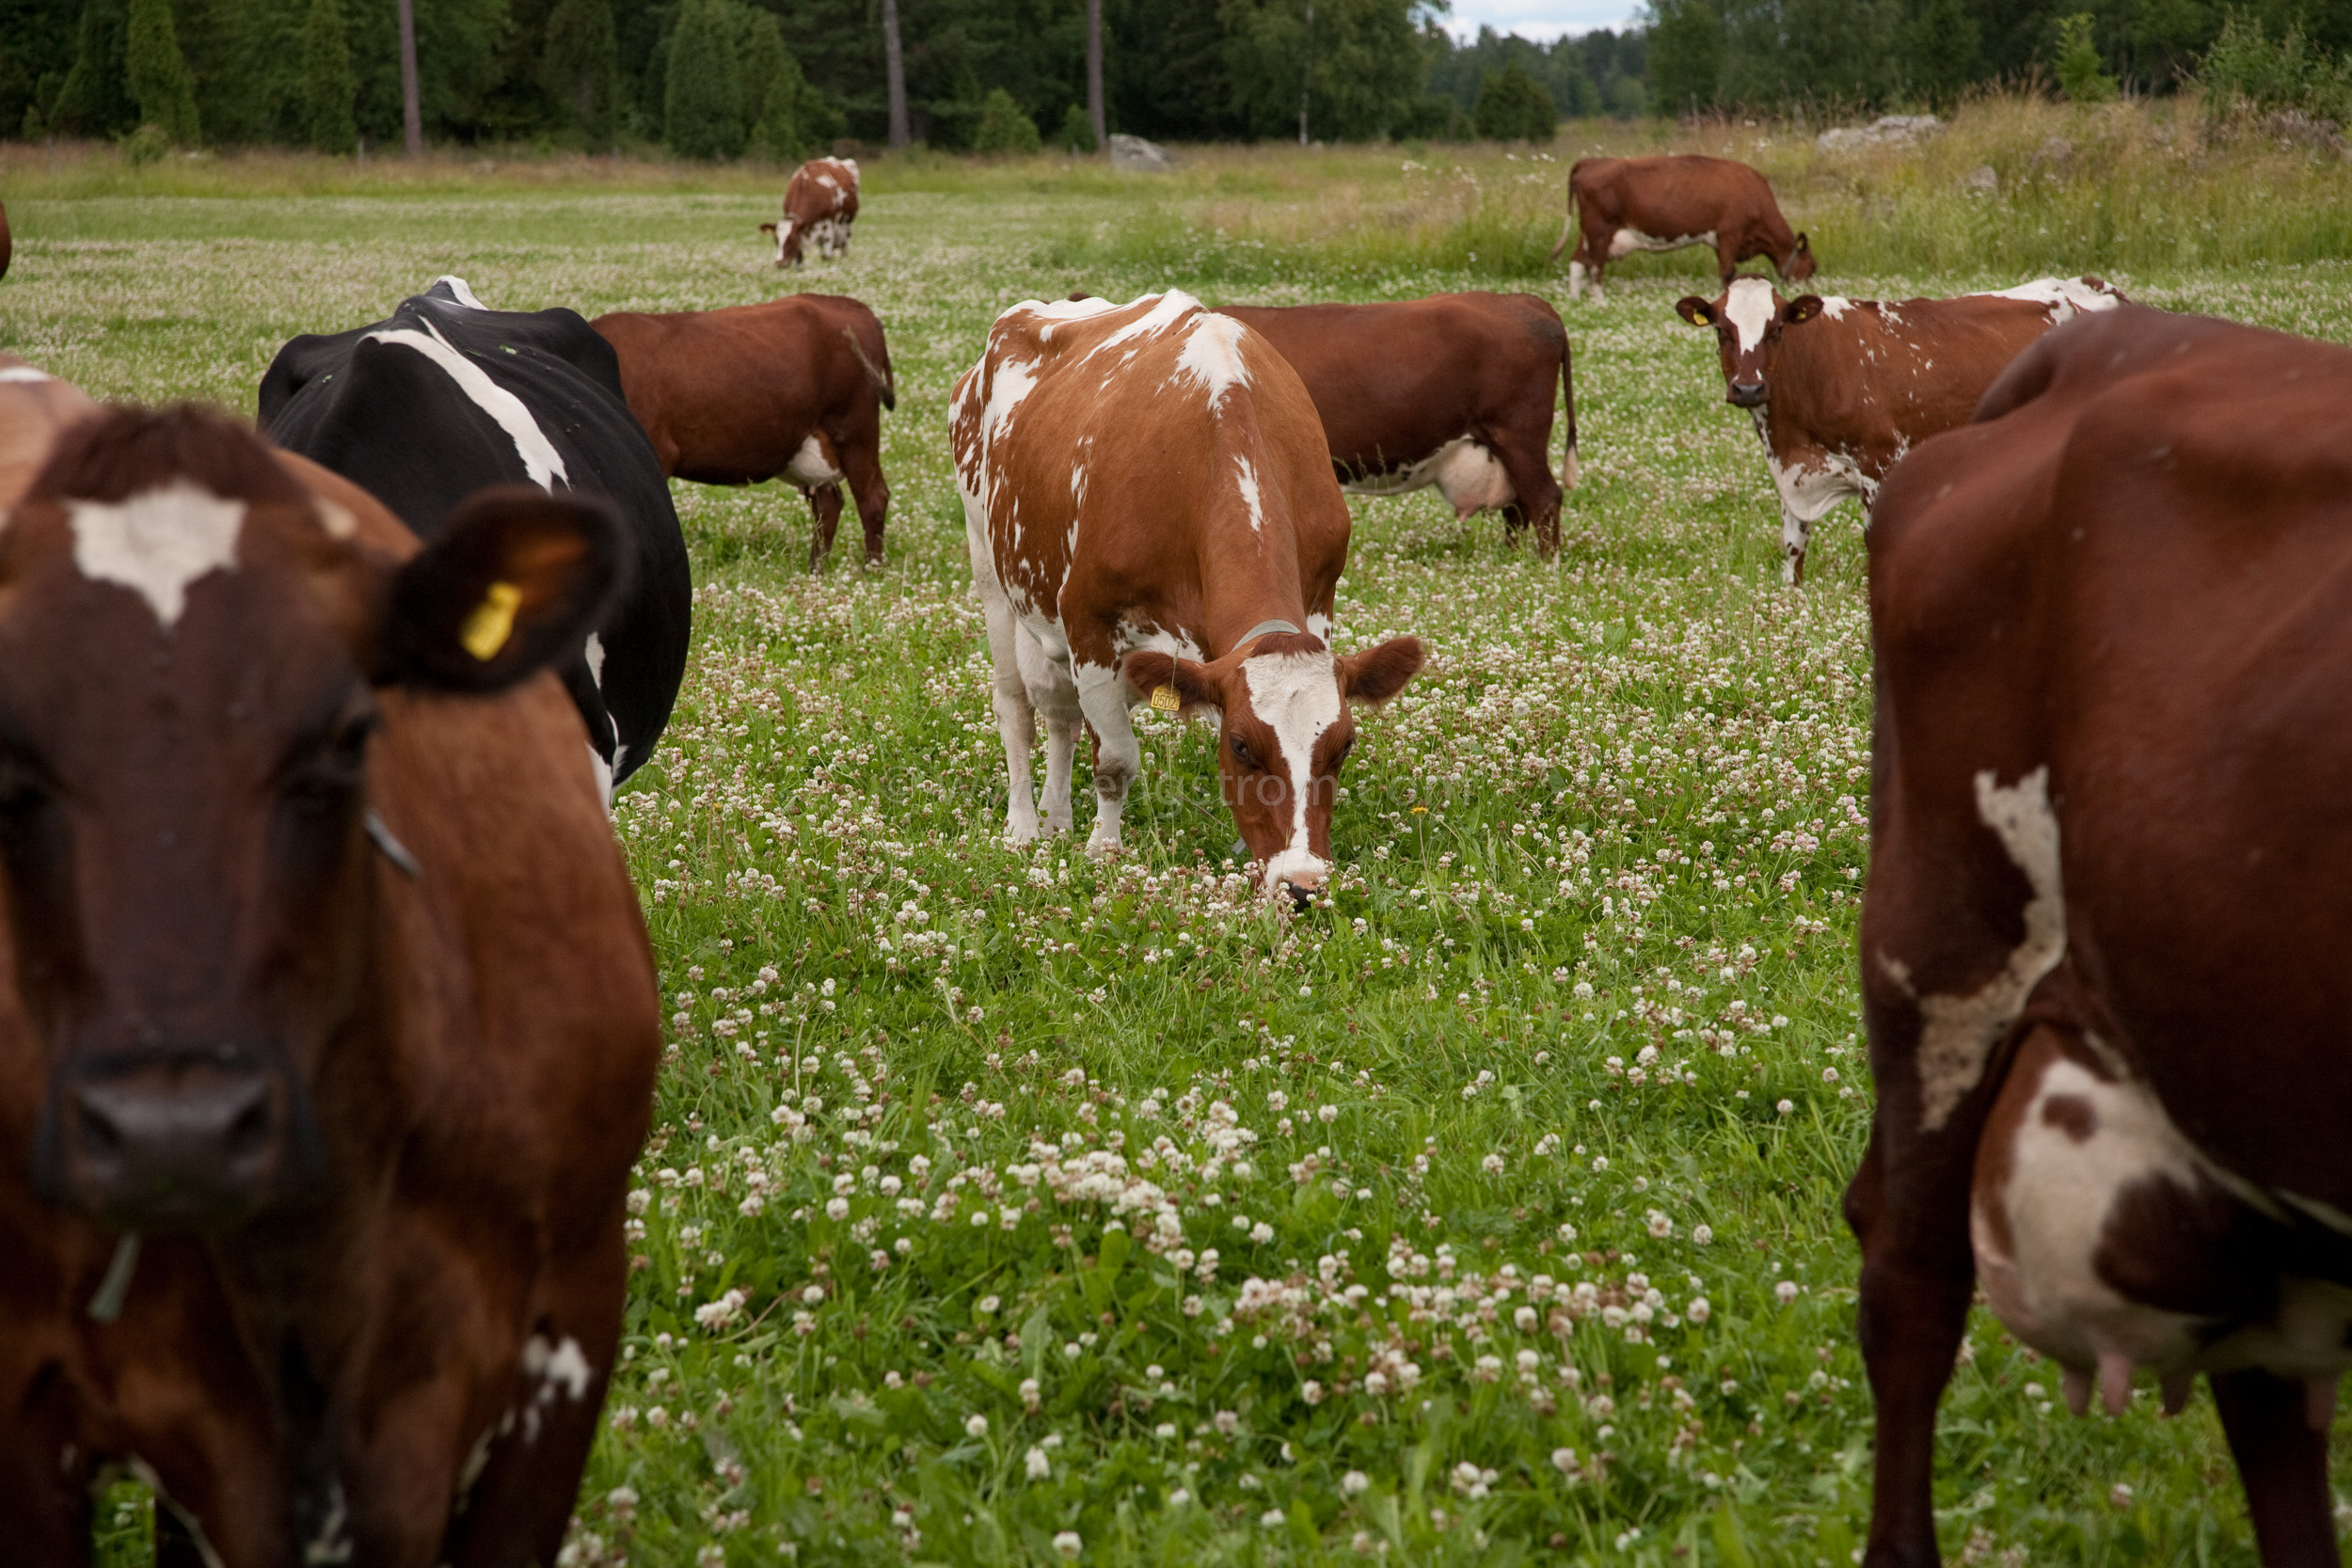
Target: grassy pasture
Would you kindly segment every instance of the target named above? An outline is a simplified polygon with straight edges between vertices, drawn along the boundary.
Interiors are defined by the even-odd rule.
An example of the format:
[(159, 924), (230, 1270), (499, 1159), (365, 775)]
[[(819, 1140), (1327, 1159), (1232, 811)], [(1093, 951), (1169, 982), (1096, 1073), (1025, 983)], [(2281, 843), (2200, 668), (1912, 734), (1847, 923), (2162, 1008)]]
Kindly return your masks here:
[[(1338, 641), (1412, 631), (1433, 645), (1431, 668), (1364, 731), (1334, 834), (1343, 876), (1332, 909), (1289, 923), (1242, 887), (1205, 736), (1149, 713), (1125, 856), (1098, 865), (1068, 841), (1006, 851), (1001, 766), (946, 436), (946, 399), (998, 308), (1072, 287), (1284, 301), (1558, 284), (1532, 267), (1557, 231), (1565, 161), (1665, 133), (1575, 126), (1543, 162), (1489, 150), (1214, 150), (1162, 182), (1063, 163), (877, 162), (852, 257), (783, 284), (858, 294), (884, 320), (900, 389), (884, 438), (894, 494), (887, 569), (801, 571), (806, 509), (782, 489), (677, 491), (698, 573), (696, 653), (672, 731), (616, 810), (660, 954), (673, 1038), (643, 1178), (627, 1346), (567, 1558), (578, 1564), (1161, 1562), (1847, 1564), (1867, 1512), (1868, 1402), (1851, 1333), (1852, 1254), (1836, 1207), (1867, 1122), (1851, 941), (1866, 837), (1868, 660), (1855, 514), (1824, 523), (1802, 595), (1777, 586), (1776, 514), (1747, 420), (1724, 406), (1710, 342), (1667, 309), (1712, 267), (1694, 253), (1622, 264), (1608, 305), (1569, 304), (1583, 466), (1556, 568), (1504, 549), (1492, 517), (1459, 525), (1434, 497), (1360, 502)], [(114, 398), (209, 397), (244, 412), (278, 341), (368, 321), (446, 271), (498, 307), (703, 309), (775, 293), (754, 225), (773, 210), (773, 177), (560, 160), (369, 169), (273, 155), (123, 170), (103, 157), (4, 150), (0, 176), (19, 249), (0, 293), (0, 343)], [(2142, 300), (2352, 341), (2351, 267), (2296, 251), (2347, 199), (2281, 150), (2231, 143), (2163, 176), (2184, 205), (2253, 179), (2213, 250), (1984, 253), (1901, 237), (1951, 235), (1962, 136), (2059, 135), (2019, 120), (1954, 131), (1955, 145), (1831, 168), (1787, 131), (1719, 128), (1713, 142), (1779, 139), (1791, 219), (1814, 230), (1825, 286), (1857, 295), (1957, 292), (2051, 270), (2106, 269)], [(2074, 1421), (2055, 1405), (2058, 1379), (1980, 1317), (1944, 1411), (1944, 1545), (1963, 1562), (2252, 1562), (2211, 1402), (2163, 1422), (2147, 1389), (2121, 1420)], [(144, 1561), (145, 1499), (128, 1487), (107, 1500), (107, 1561)]]

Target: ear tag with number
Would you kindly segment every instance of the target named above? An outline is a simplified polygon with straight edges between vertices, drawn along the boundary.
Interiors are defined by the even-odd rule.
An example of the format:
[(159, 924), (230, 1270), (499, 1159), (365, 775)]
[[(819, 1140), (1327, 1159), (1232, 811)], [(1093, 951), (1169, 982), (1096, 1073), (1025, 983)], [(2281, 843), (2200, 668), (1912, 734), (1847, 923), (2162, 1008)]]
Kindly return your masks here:
[(497, 655), (509, 641), (522, 596), (519, 587), (504, 581), (493, 581), (482, 601), (469, 613), (459, 632), (459, 641), (477, 661), (487, 662)]
[(1172, 684), (1164, 684), (1154, 689), (1151, 696), (1150, 705), (1154, 710), (1168, 713), (1179, 712), (1181, 705), (1180, 696)]

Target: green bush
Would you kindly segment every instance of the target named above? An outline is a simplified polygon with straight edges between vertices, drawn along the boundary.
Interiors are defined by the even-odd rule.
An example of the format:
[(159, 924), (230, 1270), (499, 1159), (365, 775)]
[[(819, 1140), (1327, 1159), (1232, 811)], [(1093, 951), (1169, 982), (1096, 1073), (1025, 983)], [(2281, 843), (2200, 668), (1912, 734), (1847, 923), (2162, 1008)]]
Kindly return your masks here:
[(144, 123), (119, 139), (119, 147), (125, 162), (135, 168), (157, 163), (167, 155), (171, 147), (171, 140), (161, 128), (151, 121)]
[(1515, 62), (1485, 75), (1472, 118), (1476, 133), (1482, 139), (1549, 142), (1557, 131), (1557, 111), (1547, 90), (1522, 67)]
[(2089, 103), (2111, 101), (2117, 96), (2118, 83), (2104, 70), (2104, 60), (2092, 38), (2093, 18), (2089, 13), (2078, 13), (2058, 19), (2055, 71), (2062, 94), (2069, 102)]
[(684, 0), (671, 43), (665, 87), (665, 138), (672, 151), (681, 157), (715, 161), (734, 157), (743, 150), (746, 132), (736, 19), (729, 0)]
[(2225, 113), (2241, 106), (2265, 111), (2290, 109), (2342, 121), (2352, 118), (2352, 58), (2332, 58), (2311, 46), (2298, 26), (2290, 24), (2282, 38), (2268, 39), (2260, 18), (2233, 10), (2226, 18), (2219, 35), (2203, 57), (2195, 75), (2217, 107)]
[(973, 143), (975, 150), (983, 153), (1025, 154), (1039, 151), (1042, 143), (1035, 123), (1004, 87), (993, 88), (982, 103)]
[(593, 151), (611, 147), (616, 131), (621, 90), (615, 26), (609, 0), (561, 0), (548, 20), (541, 65), (541, 83), (547, 93), (582, 135)]
[(1099, 150), (1091, 119), (1083, 106), (1073, 103), (1067, 108), (1061, 124), (1054, 138), (1057, 146), (1076, 154), (1091, 154)]
[(193, 80), (178, 42), (169, 0), (131, 0), (126, 28), (125, 71), (127, 84), (144, 122), (153, 125), (175, 145), (195, 146), (202, 140)]
[(311, 147), (323, 152), (346, 153), (356, 150), (355, 87), (345, 22), (340, 0), (311, 0), (304, 32), (304, 97), (308, 139)]

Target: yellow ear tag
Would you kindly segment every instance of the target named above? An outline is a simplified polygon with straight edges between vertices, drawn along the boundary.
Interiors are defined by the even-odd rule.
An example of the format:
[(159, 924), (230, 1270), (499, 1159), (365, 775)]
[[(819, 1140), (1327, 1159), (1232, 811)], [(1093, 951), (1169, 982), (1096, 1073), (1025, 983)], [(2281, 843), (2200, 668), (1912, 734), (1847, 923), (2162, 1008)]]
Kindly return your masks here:
[(489, 662), (508, 642), (522, 598), (520, 588), (505, 581), (494, 581), (489, 587), (483, 601), (469, 613), (459, 632), (459, 641), (477, 661)]
[(1171, 685), (1161, 685), (1152, 690), (1150, 705), (1155, 711), (1174, 713), (1180, 711), (1181, 702), (1177, 689)]

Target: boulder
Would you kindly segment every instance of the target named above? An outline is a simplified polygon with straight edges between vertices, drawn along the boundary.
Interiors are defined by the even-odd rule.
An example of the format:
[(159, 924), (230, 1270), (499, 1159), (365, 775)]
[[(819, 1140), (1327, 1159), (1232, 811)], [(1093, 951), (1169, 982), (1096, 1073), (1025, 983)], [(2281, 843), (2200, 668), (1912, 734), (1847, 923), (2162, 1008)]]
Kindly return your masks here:
[(1827, 153), (1883, 145), (1911, 146), (1922, 137), (1943, 130), (1943, 123), (1935, 115), (1884, 115), (1867, 126), (1834, 128), (1820, 133), (1817, 139), (1817, 149)]
[(1163, 147), (1141, 137), (1114, 132), (1108, 138), (1111, 166), (1115, 168), (1152, 172), (1168, 171), (1179, 166), (1179, 160)]

